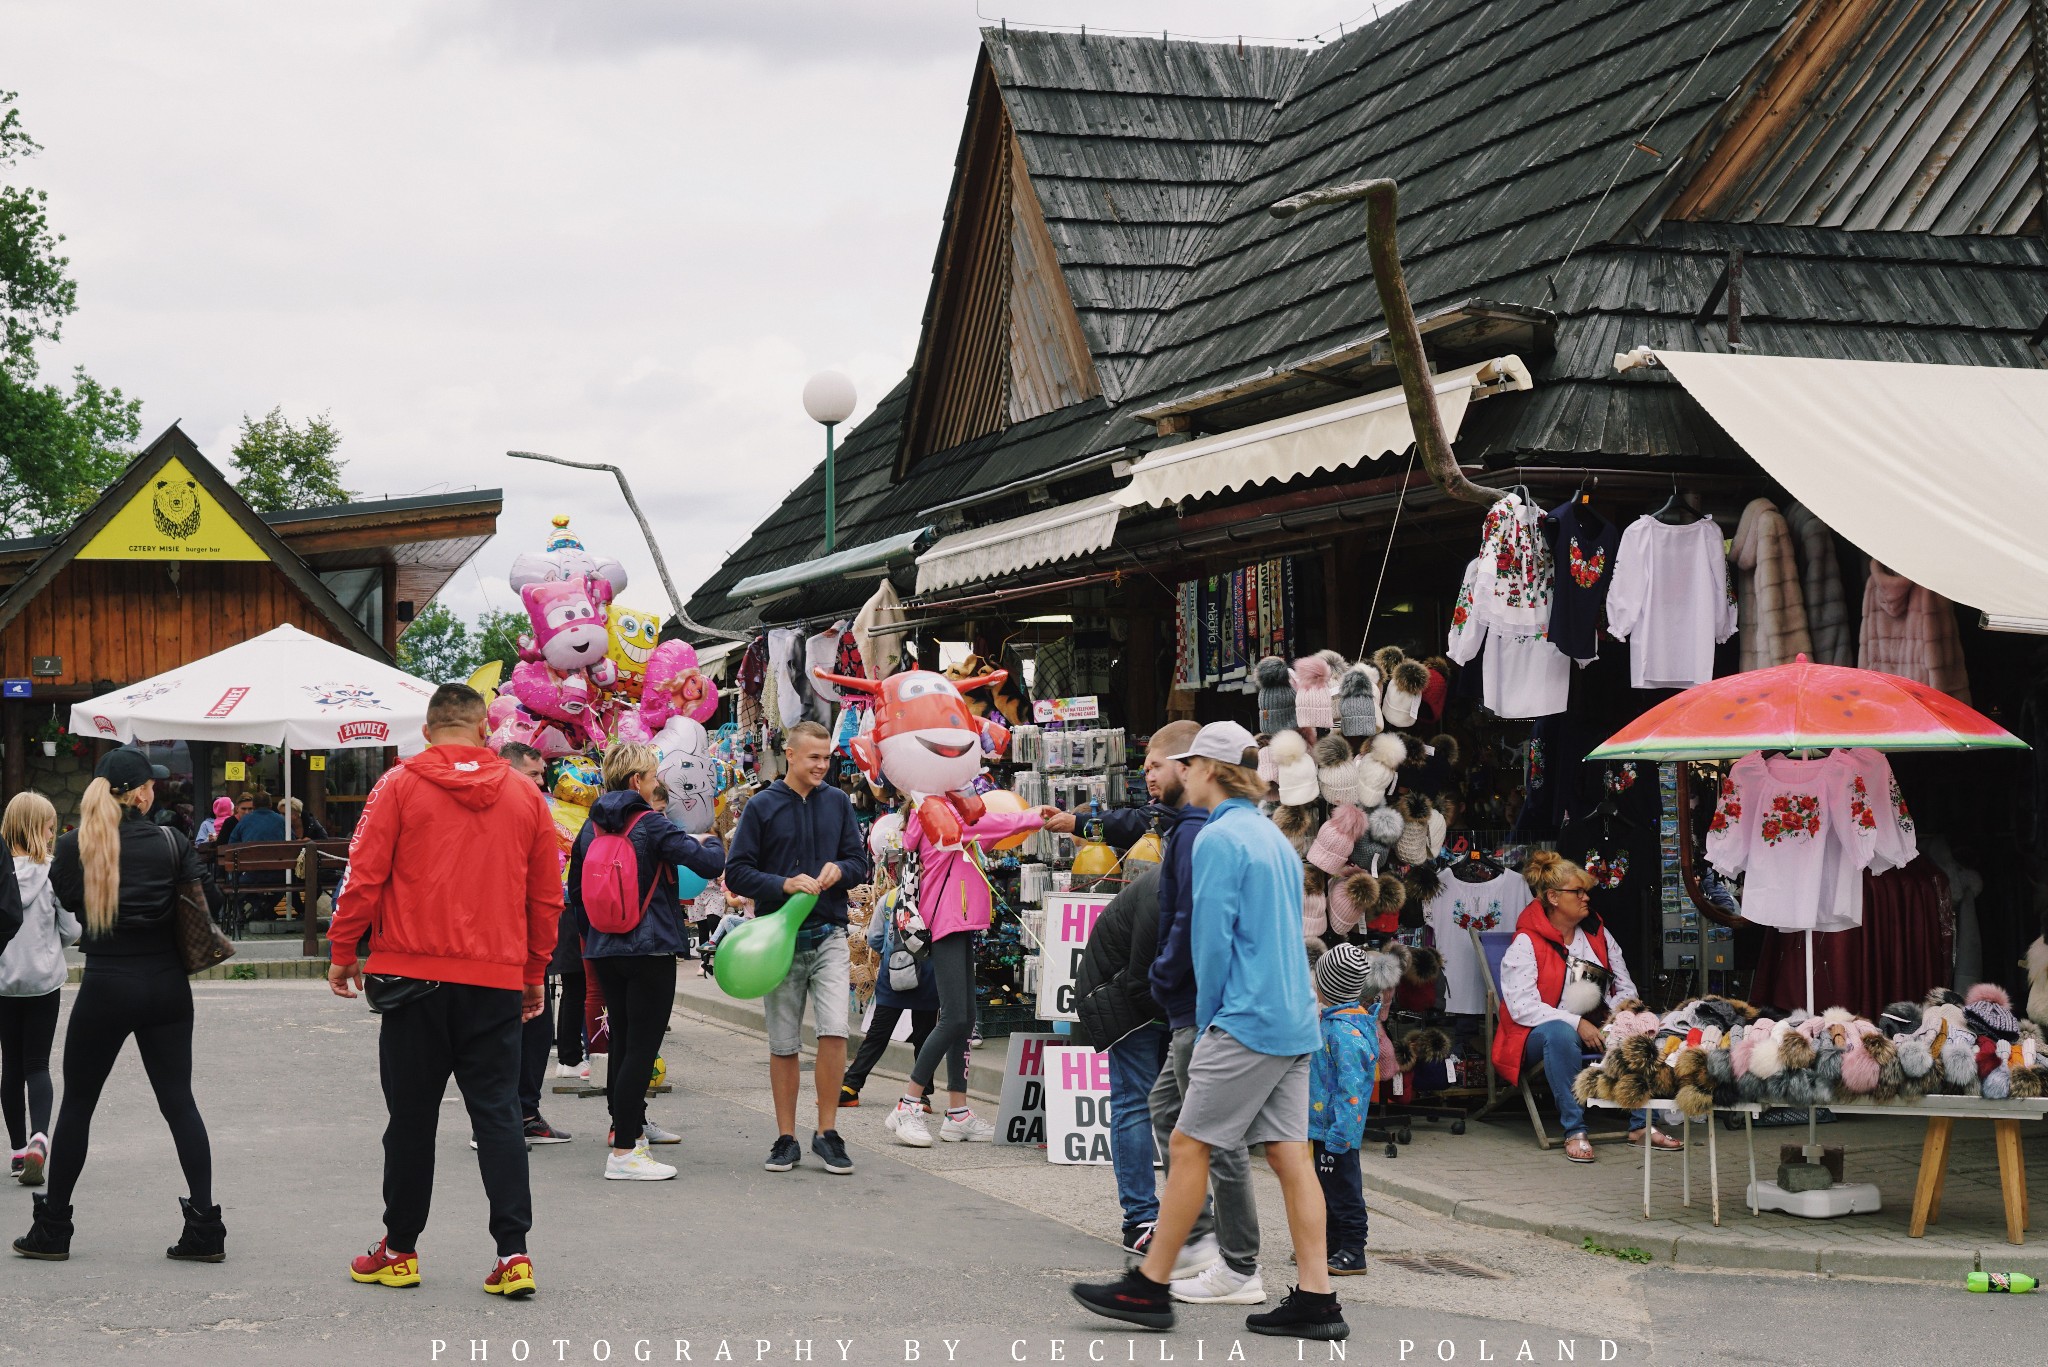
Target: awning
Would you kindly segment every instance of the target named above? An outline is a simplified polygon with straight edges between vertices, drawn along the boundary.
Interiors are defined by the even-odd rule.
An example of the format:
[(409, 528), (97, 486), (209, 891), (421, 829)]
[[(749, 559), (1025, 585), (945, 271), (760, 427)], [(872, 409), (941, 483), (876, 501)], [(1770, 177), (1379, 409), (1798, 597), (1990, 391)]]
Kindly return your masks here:
[(849, 548), (792, 566), (747, 577), (735, 583), (728, 592), (729, 598), (758, 600), (828, 578), (877, 567), (911, 555), (934, 533), (934, 527), (926, 526), (890, 538)]
[[(1403, 392), (1398, 386), (1305, 412), (1151, 452), (1134, 466), (1130, 484), (1112, 495), (1122, 506), (1161, 506), (1273, 480), (1286, 480), (1334, 470), (1405, 449), (1415, 440)], [(1506, 356), (1439, 375), (1433, 381), (1446, 434), (1454, 441), (1475, 388), (1496, 383), (1522, 390), (1532, 386), (1527, 370), (1518, 357)]]
[(1122, 507), (1113, 495), (1102, 495), (947, 536), (918, 557), (917, 593), (921, 594), (980, 581), (1107, 548), (1111, 544)]
[[(1980, 609), (1989, 628), (2048, 633), (2048, 546), (2041, 537), (2040, 510), (2048, 505), (2048, 370), (1660, 351), (1653, 355), (1772, 477), (1822, 521), (1890, 569), (1954, 601)], [(1639, 352), (1616, 358), (1618, 367), (1639, 363)]]

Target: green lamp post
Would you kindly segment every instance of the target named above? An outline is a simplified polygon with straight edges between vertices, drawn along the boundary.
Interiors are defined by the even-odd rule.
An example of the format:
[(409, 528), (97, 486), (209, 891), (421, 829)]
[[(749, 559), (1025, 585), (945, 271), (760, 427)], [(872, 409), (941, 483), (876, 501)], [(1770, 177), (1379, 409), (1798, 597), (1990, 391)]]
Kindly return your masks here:
[(815, 421), (823, 425), (826, 433), (825, 486), (825, 550), (829, 555), (836, 547), (836, 499), (834, 453), (834, 428), (850, 416), (856, 405), (856, 392), (850, 379), (840, 372), (827, 370), (817, 373), (805, 385), (802, 397), (807, 414)]

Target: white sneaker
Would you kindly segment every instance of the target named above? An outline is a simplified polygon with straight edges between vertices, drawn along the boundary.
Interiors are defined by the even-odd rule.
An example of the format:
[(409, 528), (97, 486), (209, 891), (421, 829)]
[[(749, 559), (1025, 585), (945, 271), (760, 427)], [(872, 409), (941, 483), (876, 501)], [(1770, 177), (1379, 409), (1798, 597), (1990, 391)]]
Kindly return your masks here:
[(643, 1138), (645, 1143), (655, 1145), (676, 1145), (682, 1142), (681, 1136), (662, 1127), (649, 1120), (643, 1122)]
[(1190, 1278), (1221, 1261), (1220, 1247), (1215, 1233), (1208, 1233), (1184, 1243), (1171, 1274), (1171, 1279), (1178, 1280)]
[(608, 1153), (604, 1177), (608, 1180), (658, 1181), (676, 1177), (676, 1167), (658, 1162), (651, 1157), (644, 1140), (626, 1155)]
[(948, 1114), (942, 1124), (939, 1138), (946, 1142), (977, 1142), (992, 1143), (995, 1135), (995, 1127), (991, 1124), (970, 1112), (965, 1119), (959, 1120)]
[(1262, 1304), (1267, 1297), (1257, 1270), (1249, 1274), (1241, 1274), (1231, 1269), (1227, 1263), (1219, 1260), (1193, 1277), (1174, 1280), (1169, 1287), (1173, 1299), (1189, 1303), (1206, 1304)]
[(911, 1147), (930, 1148), (933, 1142), (922, 1106), (901, 1100), (884, 1120), (884, 1128), (894, 1135), (898, 1143)]
[(554, 1077), (561, 1079), (588, 1079), (590, 1074), (590, 1064), (586, 1061), (578, 1064), (559, 1063), (555, 1066)]

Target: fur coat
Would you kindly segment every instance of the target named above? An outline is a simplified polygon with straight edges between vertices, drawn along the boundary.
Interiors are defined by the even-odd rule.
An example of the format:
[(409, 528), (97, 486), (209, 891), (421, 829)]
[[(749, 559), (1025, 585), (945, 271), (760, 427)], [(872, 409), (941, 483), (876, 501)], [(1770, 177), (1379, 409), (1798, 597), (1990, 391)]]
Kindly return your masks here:
[(1955, 611), (1946, 598), (1890, 571), (1873, 559), (1864, 595), (1858, 666), (1921, 682), (1968, 704), (1970, 692)]
[(1833, 532), (1802, 504), (1793, 503), (1784, 514), (1798, 550), (1803, 597), (1812, 647), (1810, 658), (1816, 663), (1845, 666), (1855, 665), (1856, 641), (1847, 603)]
[(1738, 635), (1740, 670), (1744, 672), (1793, 662), (1801, 652), (1811, 657), (1812, 644), (1792, 535), (1785, 518), (1768, 499), (1751, 500), (1742, 514), (1730, 551), (1738, 591)]

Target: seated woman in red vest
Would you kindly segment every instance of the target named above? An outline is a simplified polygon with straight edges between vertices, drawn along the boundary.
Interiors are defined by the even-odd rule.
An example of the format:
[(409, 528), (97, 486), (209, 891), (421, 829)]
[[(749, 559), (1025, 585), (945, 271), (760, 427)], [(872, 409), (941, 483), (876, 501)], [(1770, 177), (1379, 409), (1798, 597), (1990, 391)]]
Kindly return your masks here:
[[(1573, 1081), (1582, 1068), (1584, 1052), (1604, 1049), (1601, 1032), (1592, 1019), (1617, 1003), (1637, 996), (1619, 945), (1590, 910), (1589, 891), (1595, 879), (1582, 868), (1552, 851), (1532, 853), (1522, 872), (1535, 898), (1518, 918), (1515, 938), (1500, 963), (1502, 1013), (1492, 1051), (1497, 1072), (1509, 1085), (1516, 1084), (1524, 1067), (1541, 1060), (1566, 1136), (1564, 1155), (1572, 1162), (1593, 1163), (1594, 1150), (1586, 1135), (1583, 1109), (1573, 1092)], [(1660, 1149), (1682, 1149), (1682, 1141), (1647, 1127), (1647, 1111), (1631, 1114), (1630, 1137), (1632, 1143), (1650, 1142)]]

